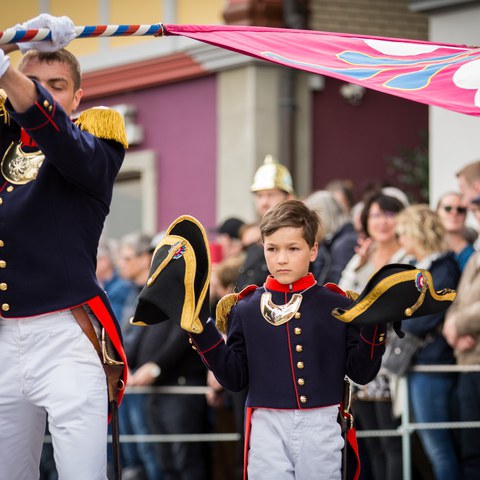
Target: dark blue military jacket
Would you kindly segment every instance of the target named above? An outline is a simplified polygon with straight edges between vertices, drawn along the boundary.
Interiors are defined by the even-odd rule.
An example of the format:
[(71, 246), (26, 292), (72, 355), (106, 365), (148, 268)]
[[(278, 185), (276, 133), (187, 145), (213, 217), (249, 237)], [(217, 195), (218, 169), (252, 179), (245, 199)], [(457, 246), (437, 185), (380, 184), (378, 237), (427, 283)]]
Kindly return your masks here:
[(103, 290), (98, 284), (95, 273), (97, 245), (110, 204), (114, 182), (124, 157), (124, 148), (119, 143), (102, 139), (79, 129), (45, 89), (38, 85), (39, 100), (27, 112), (20, 114), (8, 109), (9, 117), (0, 118), (0, 154), (2, 158), (11, 141), (19, 139), (19, 125), (23, 127), (46, 156), (35, 180), (23, 185), (14, 185), (0, 175), (0, 261), (0, 301), (1, 315), (6, 318), (37, 315), (78, 305), (97, 295), (103, 295)]
[[(258, 407), (284, 409), (300, 409), (321, 407), (338, 404), (342, 401), (343, 381), (345, 374), (358, 384), (366, 384), (377, 375), (385, 348), (385, 326), (362, 328), (343, 323), (332, 316), (331, 311), (336, 307), (346, 308), (352, 301), (337, 292), (315, 284), (314, 277), (310, 274), (290, 287), (279, 283), (269, 276), (264, 287), (259, 288), (238, 302), (231, 310), (228, 321), (228, 331), (226, 344), (213, 321), (208, 321), (202, 334), (191, 334), (191, 338), (208, 368), (212, 370), (219, 382), (228, 390), (239, 391), (248, 386), (247, 407)], [(273, 302), (278, 305), (286, 304), (294, 292), (298, 293), (309, 287), (302, 295), (303, 299), (299, 310), (300, 318), (293, 318), (283, 325), (275, 326), (265, 320), (260, 312), (260, 299), (266, 288), (271, 293)]]
[[(112, 140), (108, 134), (96, 136), (75, 124), (44, 88), (37, 84), (38, 101), (24, 113), (14, 113), (8, 101), (0, 100), (0, 159), (4, 159), (5, 152), (12, 142), (19, 140), (21, 126), (46, 156), (35, 179), (25, 184), (12, 183), (0, 173), (0, 316), (7, 318), (32, 316), (88, 304), (106, 328), (120, 356), (124, 358), (118, 326), (105, 293), (96, 279), (96, 257), (98, 243), (109, 208), (115, 179), (124, 158), (126, 142)], [(83, 116), (85, 119), (109, 116), (109, 120), (120, 121), (119, 130), (124, 134), (123, 120), (118, 113), (110, 110)]]

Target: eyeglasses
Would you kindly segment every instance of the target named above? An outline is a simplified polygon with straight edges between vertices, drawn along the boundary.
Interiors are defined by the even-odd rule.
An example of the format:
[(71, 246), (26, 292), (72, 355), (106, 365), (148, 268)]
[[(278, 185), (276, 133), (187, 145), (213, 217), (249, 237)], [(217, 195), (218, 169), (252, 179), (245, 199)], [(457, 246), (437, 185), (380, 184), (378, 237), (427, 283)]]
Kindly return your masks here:
[(378, 220), (384, 218), (388, 220), (392, 220), (396, 217), (397, 213), (398, 212), (385, 211), (381, 211), (383, 212), (375, 212), (369, 213), (368, 218), (374, 220)]
[(467, 209), (466, 207), (456, 206), (458, 207), (447, 205), (442, 206), (445, 212), (450, 213), (453, 211), (454, 211), (458, 214), (465, 215), (467, 211)]

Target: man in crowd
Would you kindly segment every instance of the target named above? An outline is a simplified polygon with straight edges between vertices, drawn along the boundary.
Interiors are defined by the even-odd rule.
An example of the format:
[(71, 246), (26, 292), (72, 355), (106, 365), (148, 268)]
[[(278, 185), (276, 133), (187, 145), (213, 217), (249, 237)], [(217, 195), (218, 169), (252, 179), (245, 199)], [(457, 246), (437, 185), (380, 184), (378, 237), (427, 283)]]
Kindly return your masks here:
[[(476, 252), (469, 259), (462, 274), (458, 287), (456, 299), (447, 312), (443, 329), (443, 333), (449, 344), (454, 348), (457, 364), (463, 366), (480, 365), (480, 252)], [(458, 413), (460, 421), (480, 421), (480, 372), (476, 371), (470, 372), (466, 371), (459, 374), (457, 387), (459, 404)], [(460, 452), (463, 474), (462, 478), (466, 480), (472, 480), (480, 477), (480, 451), (476, 445), (477, 433), (475, 429), (465, 428), (460, 431)], [(457, 175), (459, 187), (463, 194), (464, 205), (477, 213), (475, 218), (479, 219), (478, 212), (480, 208), (480, 161), (466, 165)]]

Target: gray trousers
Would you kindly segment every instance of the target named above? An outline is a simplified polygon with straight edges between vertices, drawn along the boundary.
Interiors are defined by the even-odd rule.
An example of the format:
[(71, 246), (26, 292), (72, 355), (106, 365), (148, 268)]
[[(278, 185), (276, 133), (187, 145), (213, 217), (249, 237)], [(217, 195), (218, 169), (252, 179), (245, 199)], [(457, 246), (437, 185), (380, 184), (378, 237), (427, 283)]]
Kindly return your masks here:
[(252, 419), (248, 458), (248, 480), (341, 480), (341, 452), (344, 443), (341, 433), (340, 426), (337, 421), (338, 411), (338, 405), (305, 410), (285, 410), (255, 409), (252, 415)]

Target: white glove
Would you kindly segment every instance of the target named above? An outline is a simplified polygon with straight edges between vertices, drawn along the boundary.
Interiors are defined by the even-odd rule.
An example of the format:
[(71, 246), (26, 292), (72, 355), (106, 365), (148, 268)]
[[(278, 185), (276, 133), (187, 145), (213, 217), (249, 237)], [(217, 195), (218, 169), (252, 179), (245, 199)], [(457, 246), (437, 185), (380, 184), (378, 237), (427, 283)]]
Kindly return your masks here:
[(67, 46), (71, 40), (75, 38), (75, 29), (74, 24), (70, 18), (65, 16), (57, 17), (47, 14), (40, 14), (40, 15), (21, 24), (17, 24), (15, 28), (23, 30), (43, 28), (48, 28), (51, 32), (51, 40), (47, 41), (27, 42), (20, 42), (17, 44), (21, 52), (24, 53), (32, 48), (43, 52), (51, 52), (56, 51)]
[(1, 48), (0, 50), (0, 78), (2, 77), (8, 68), (9, 66), (9, 58), (4, 52)]

